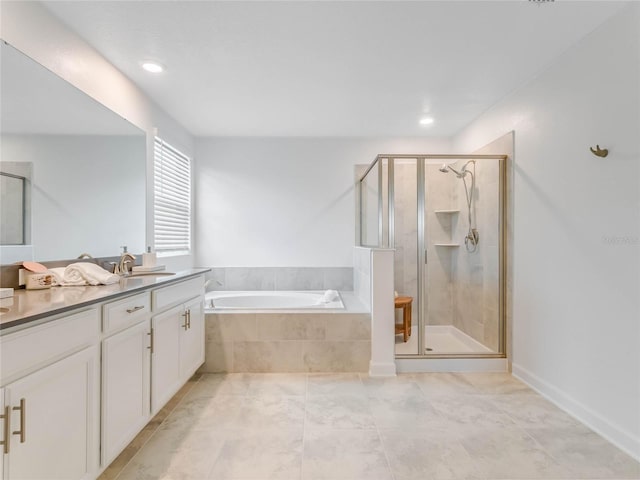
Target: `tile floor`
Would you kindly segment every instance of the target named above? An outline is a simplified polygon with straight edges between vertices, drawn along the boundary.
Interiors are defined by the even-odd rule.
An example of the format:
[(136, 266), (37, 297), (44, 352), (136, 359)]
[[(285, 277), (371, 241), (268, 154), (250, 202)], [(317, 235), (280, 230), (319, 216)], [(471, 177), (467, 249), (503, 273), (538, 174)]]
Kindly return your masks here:
[(640, 479), (640, 464), (576, 421), (508, 374), (408, 374), (386, 379), (376, 379), (360, 374), (204, 374), (182, 394), (175, 407), (135, 455), (120, 461), (119, 474), (111, 467), (109, 477), (121, 480), (143, 479), (204, 480), (338, 479), (353, 480), (536, 479)]

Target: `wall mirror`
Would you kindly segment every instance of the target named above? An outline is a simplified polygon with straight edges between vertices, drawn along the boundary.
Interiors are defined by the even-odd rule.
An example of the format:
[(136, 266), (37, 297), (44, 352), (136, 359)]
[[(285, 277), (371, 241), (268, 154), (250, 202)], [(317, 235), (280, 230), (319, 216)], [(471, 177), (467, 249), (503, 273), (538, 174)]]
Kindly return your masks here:
[(0, 190), (2, 206), (0, 210), (0, 265), (22, 260), (44, 261), (75, 258), (84, 251), (96, 257), (118, 255), (120, 245), (127, 245), (132, 252), (144, 252), (146, 211), (146, 137), (144, 132), (36, 62), (4, 42), (0, 42), (2, 67), (1, 71), (0, 140)]

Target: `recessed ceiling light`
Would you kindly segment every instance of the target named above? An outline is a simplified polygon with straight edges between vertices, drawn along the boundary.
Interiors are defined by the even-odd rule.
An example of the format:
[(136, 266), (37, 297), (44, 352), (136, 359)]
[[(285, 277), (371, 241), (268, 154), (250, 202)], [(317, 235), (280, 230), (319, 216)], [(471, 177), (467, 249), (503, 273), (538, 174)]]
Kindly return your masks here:
[(142, 63), (142, 68), (148, 72), (153, 73), (160, 73), (164, 71), (164, 66), (157, 62), (151, 61), (146, 61)]
[(434, 123), (434, 119), (431, 117), (425, 117), (419, 120), (420, 125), (429, 125)]

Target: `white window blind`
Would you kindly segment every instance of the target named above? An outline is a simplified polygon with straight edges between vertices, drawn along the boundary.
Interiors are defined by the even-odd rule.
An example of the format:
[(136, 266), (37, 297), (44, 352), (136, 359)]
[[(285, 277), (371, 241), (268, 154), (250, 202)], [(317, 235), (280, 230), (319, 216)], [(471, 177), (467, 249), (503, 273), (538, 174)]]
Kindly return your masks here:
[(177, 254), (189, 252), (191, 245), (191, 163), (188, 157), (158, 137), (155, 137), (154, 146), (154, 243), (156, 251), (160, 254)]

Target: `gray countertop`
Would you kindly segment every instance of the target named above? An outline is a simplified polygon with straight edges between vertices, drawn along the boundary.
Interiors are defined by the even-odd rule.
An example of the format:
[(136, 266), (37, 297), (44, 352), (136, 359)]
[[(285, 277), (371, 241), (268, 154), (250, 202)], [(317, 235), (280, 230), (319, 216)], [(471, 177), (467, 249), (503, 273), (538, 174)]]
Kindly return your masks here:
[(124, 277), (116, 284), (100, 286), (57, 287), (41, 290), (15, 290), (13, 297), (0, 299), (0, 335), (15, 331), (45, 317), (52, 316), (72, 310), (135, 293), (166, 285), (205, 273), (210, 270), (206, 268), (195, 268), (177, 272), (173, 275), (156, 276), (152, 275), (129, 277)]

